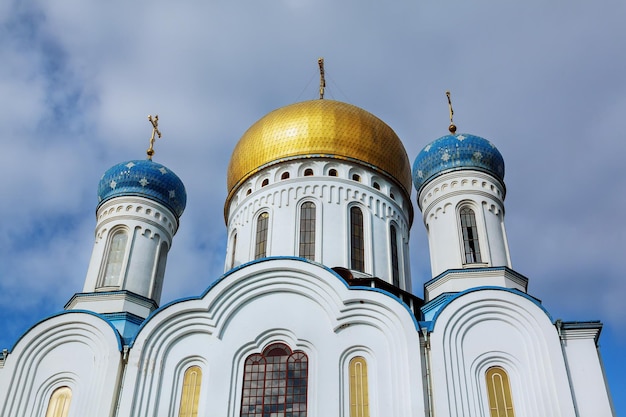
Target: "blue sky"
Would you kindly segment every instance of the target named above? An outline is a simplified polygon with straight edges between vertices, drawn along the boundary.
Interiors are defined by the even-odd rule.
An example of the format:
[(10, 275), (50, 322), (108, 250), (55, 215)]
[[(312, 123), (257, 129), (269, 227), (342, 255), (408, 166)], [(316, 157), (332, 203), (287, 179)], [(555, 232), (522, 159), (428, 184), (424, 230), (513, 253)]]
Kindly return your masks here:
[[(222, 212), (226, 191), (226, 166), (234, 145), (247, 128), (270, 110), (317, 96), (317, 57), (326, 58), (327, 98), (349, 102), (377, 115), (397, 131), (412, 161), (425, 144), (447, 133), (448, 113), (444, 92), (451, 89), (459, 131), (483, 136), (498, 146), (506, 161), (506, 225), (514, 268), (529, 278), (529, 293), (541, 299), (553, 317), (568, 321), (601, 319), (605, 325), (599, 342), (617, 411), (626, 415), (626, 400), (619, 397), (626, 389), (626, 308), (623, 301), (626, 288), (622, 264), (625, 255), (626, 233), (622, 214), (626, 208), (626, 177), (623, 172), (626, 138), (621, 123), (626, 110), (626, 57), (623, 53), (626, 5), (623, 1), (569, 2), (419, 1), (390, 4), (371, 0), (318, 0), (178, 2), (94, 2), (64, 1), (7, 1), (0, 3), (0, 259), (0, 347), (9, 347), (29, 325), (61, 309), (73, 293), (81, 291), (92, 247), (98, 179), (106, 169), (120, 161), (143, 158), (150, 134), (147, 114), (159, 114), (163, 138), (157, 141), (155, 160), (176, 171), (187, 187), (188, 205), (168, 261), (163, 301), (199, 293), (222, 274), (226, 239)], [(421, 218), (416, 215), (412, 230), (411, 252), (414, 290), (423, 297), (423, 283), (430, 278), (427, 242)]]

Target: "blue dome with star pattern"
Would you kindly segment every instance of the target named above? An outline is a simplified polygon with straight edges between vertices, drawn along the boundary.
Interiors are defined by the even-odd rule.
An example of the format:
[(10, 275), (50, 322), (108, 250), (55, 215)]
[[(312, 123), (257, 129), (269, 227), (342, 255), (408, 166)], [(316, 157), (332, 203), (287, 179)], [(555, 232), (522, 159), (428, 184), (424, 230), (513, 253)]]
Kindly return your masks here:
[(179, 218), (182, 214), (186, 205), (186, 191), (182, 182), (176, 174), (161, 164), (146, 159), (123, 162), (115, 165), (106, 171), (99, 182), (98, 191), (99, 206), (111, 198), (122, 196), (140, 196), (153, 200), (166, 206)]
[(505, 169), (503, 157), (495, 146), (486, 139), (470, 134), (452, 134), (441, 137), (429, 144), (419, 153), (414, 162), (412, 172), (414, 186), (419, 193), (421, 189), (427, 182), (444, 173), (451, 171), (465, 169), (472, 169), (482, 171), (490, 174), (502, 182), (504, 178)]

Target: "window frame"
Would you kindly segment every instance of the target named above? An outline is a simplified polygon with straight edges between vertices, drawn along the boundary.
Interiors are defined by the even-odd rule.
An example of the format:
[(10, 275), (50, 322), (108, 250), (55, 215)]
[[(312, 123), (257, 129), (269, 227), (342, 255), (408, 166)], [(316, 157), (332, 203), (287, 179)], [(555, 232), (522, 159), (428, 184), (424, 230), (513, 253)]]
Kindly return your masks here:
[[(254, 243), (251, 248), (253, 252), (253, 260), (264, 258), (268, 256), (270, 243), (270, 234), (271, 226), (270, 228), (271, 215), (268, 209), (264, 209), (257, 214), (254, 218), (255, 220), (254, 224), (253, 237), (254, 237), (253, 241)], [(265, 224), (264, 246), (263, 253), (259, 250), (259, 227), (261, 226), (260, 221), (263, 215), (267, 215), (267, 220)]]
[[(51, 393), (47, 403), (45, 417), (67, 417), (69, 414), (73, 392), (72, 388), (67, 385), (63, 385), (55, 388)], [(57, 398), (63, 395), (64, 393), (66, 398), (64, 400), (63, 407), (60, 411), (56, 410), (56, 406), (58, 406), (59, 398)], [(67, 395), (67, 391), (69, 391), (69, 395)]]
[[(287, 404), (297, 405), (298, 410), (292, 410), (293, 416), (306, 417), (308, 412), (308, 405), (310, 378), (309, 372), (310, 364), (309, 356), (303, 350), (293, 350), (285, 343), (278, 341), (269, 344), (259, 353), (252, 353), (246, 356), (242, 363), (243, 367), (241, 375), (241, 393), (239, 417), (247, 417), (265, 415), (265, 406), (284, 406), (283, 411), (287, 412)], [(277, 399), (272, 399), (275, 395), (275, 388), (285, 387), (284, 393), (278, 394), (285, 401), (281, 402)], [(296, 397), (300, 400), (288, 404), (287, 399), (289, 395)], [(261, 405), (261, 412), (249, 408)], [(277, 360), (267, 361), (270, 358), (281, 358)], [(268, 381), (272, 390), (268, 393)], [(281, 350), (285, 355), (275, 354)], [(294, 364), (294, 369), (290, 369), (290, 364)], [(290, 385), (290, 381), (294, 381), (295, 385)], [(278, 409), (269, 412), (281, 412)], [(292, 393), (289, 392), (289, 388), (293, 388)], [(266, 403), (267, 399), (274, 402)], [(271, 370), (268, 370), (268, 365), (271, 365)], [(278, 365), (278, 372), (274, 369)], [(248, 407), (247, 412), (243, 407)], [(305, 377), (301, 377), (303, 371)], [(282, 372), (283, 368), (287, 372)], [(284, 385), (280, 382), (284, 381)]]
[[(101, 262), (100, 275), (98, 279), (98, 284), (95, 290), (109, 290), (114, 288), (123, 289), (125, 280), (128, 260), (128, 254), (134, 238), (129, 228), (124, 225), (116, 225), (108, 232), (107, 237), (106, 244)], [(107, 270), (109, 266), (109, 262), (113, 248), (113, 241), (115, 237), (122, 234), (125, 234), (126, 238), (123, 249), (120, 254), (121, 258), (117, 280), (117, 284), (111, 285), (107, 285), (106, 280)]]
[[(317, 202), (308, 198), (299, 203), (298, 207), (297, 226), (297, 235), (296, 239), (297, 245), (297, 256), (313, 261), (315, 261), (318, 257), (318, 244), (319, 240), (318, 236), (319, 226), (319, 210)], [(312, 242), (302, 242), (303, 234), (303, 217), (302, 219), (304, 206), (310, 203), (313, 207), (313, 218), (309, 220), (311, 226), (312, 223)], [(312, 256), (308, 257), (302, 254), (302, 245), (309, 245), (312, 250)]]
[[(390, 222), (388, 229), (389, 231), (389, 251), (390, 261), (389, 265), (391, 270), (391, 283), (398, 288), (402, 288), (403, 269), (402, 246), (400, 243), (401, 237), (398, 232), (399, 226), (394, 222)], [(393, 271), (398, 271), (396, 276)], [(394, 255), (394, 245), (395, 247), (395, 258)], [(393, 264), (395, 259), (395, 265)]]
[[(363, 355), (354, 355), (348, 362), (348, 374), (347, 378), (348, 386), (348, 401), (349, 417), (370, 417), (370, 404), (369, 395), (370, 391), (369, 387), (368, 366), (368, 361)], [(357, 382), (357, 364), (361, 362), (363, 371), (362, 374), (362, 379)], [(359, 398), (355, 398), (356, 392), (360, 389), (361, 394), (360, 398), (364, 403), (358, 404)], [(359, 408), (361, 409), (359, 413)]]
[[(201, 392), (202, 387), (203, 371), (201, 366), (195, 363), (192, 363), (187, 366), (182, 374), (182, 378), (180, 388), (180, 393), (177, 416), (180, 417), (198, 417), (200, 402), (202, 391)], [(191, 371), (198, 371), (198, 377), (195, 384), (192, 389), (194, 393), (190, 393), (189, 388), (191, 384), (187, 384), (187, 378), (191, 379)], [(194, 401), (191, 406), (191, 410), (183, 409), (186, 404), (186, 393)]]
[(230, 249), (229, 258), (230, 262), (229, 269), (230, 269), (234, 268), (235, 264), (236, 256), (237, 243), (238, 237), (238, 232), (236, 228), (231, 234), (230, 245)]
[[(485, 387), (487, 398), (487, 405), (490, 417), (515, 417), (515, 410), (513, 394), (511, 387), (511, 380), (508, 373), (504, 367), (498, 365), (494, 365), (486, 369), (484, 373), (485, 381)], [(493, 393), (499, 388), (501, 388), (504, 404), (498, 405), (498, 398), (494, 398)], [(499, 375), (501, 379), (501, 387), (496, 387), (493, 376)], [(492, 373), (491, 379), (490, 377), (490, 373)]]
[[(349, 268), (361, 272), (366, 273), (367, 267), (366, 258), (367, 260), (365, 241), (366, 243), (366, 232), (364, 208), (357, 204), (348, 205), (348, 246), (347, 244), (348, 252)], [(361, 258), (360, 263), (362, 263), (362, 270), (355, 267), (360, 265), (355, 265), (354, 251), (355, 247), (355, 237), (353, 233), (354, 226), (353, 217), (353, 210), (358, 210), (361, 215), (361, 234), (360, 238), (361, 248)], [(358, 258), (355, 262), (359, 262)]]
[[(458, 225), (459, 243), (459, 250), (463, 267), (472, 267), (478, 265), (488, 265), (486, 245), (486, 238), (483, 233), (484, 230), (482, 220), (478, 213), (482, 213), (473, 202), (464, 201), (457, 205), (456, 214), (456, 220)], [(468, 254), (466, 251), (466, 241), (465, 237), (463, 216), (462, 212), (467, 209), (471, 211), (473, 215), (475, 232), (471, 241), (474, 243), (473, 261), (468, 261)], [(476, 247), (478, 250), (479, 260), (476, 259)]]

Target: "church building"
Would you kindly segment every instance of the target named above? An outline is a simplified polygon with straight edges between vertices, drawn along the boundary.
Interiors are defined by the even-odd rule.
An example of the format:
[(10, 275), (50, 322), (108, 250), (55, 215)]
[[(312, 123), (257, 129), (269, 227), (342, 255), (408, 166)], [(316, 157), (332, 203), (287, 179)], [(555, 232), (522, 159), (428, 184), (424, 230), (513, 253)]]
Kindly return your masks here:
[[(185, 279), (165, 267), (187, 201), (184, 183), (170, 168), (148, 159), (120, 162), (106, 171), (99, 182), (93, 250), (82, 291), (71, 295), (63, 311), (34, 324), (11, 348), (0, 354), (0, 417), (462, 417), (607, 417), (615, 415), (597, 347), (602, 323), (555, 321), (539, 299), (527, 292), (528, 278), (513, 270), (504, 219), (505, 167), (503, 156), (490, 141), (469, 133), (458, 134), (452, 123), (448, 134), (425, 145), (412, 164), (401, 141), (392, 128), (372, 114), (351, 104), (322, 98), (288, 105), (266, 114), (243, 134), (232, 154), (226, 175), (228, 193), (224, 206), (227, 246), (222, 277), (205, 277), (212, 284), (202, 293), (160, 305), (164, 279)], [(415, 295), (411, 284), (409, 235), (416, 213), (428, 236), (432, 274), (424, 283), (423, 299)], [(411, 200), (412, 187), (416, 189), (416, 206)]]

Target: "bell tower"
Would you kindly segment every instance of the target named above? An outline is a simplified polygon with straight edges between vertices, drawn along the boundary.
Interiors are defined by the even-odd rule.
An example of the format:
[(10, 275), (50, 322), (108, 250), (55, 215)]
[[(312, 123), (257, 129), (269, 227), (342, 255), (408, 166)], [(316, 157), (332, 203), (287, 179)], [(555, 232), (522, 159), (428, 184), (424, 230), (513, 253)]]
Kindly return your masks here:
[(76, 293), (64, 307), (70, 310), (88, 310), (109, 316), (118, 328), (131, 322), (137, 325), (159, 306), (167, 256), (186, 204), (186, 192), (183, 183), (171, 170), (160, 164), (152, 161), (154, 134), (161, 135), (157, 127), (158, 116), (149, 119), (154, 127), (147, 159), (127, 161), (115, 165), (106, 171), (99, 182), (94, 246), (82, 293)]
[(497, 148), (488, 140), (472, 134), (456, 134), (456, 125), (452, 122), (453, 111), (448, 91), (450, 118), (449, 134), (430, 143), (419, 153), (413, 165), (413, 180), (417, 193), (417, 201), (428, 235), (432, 276), (425, 289), (425, 297), (428, 301), (443, 293), (459, 292), (472, 287), (493, 285), (526, 290), (526, 279), (511, 270), (511, 262), (504, 221), (504, 202), (506, 191), (504, 180), (504, 160)]

